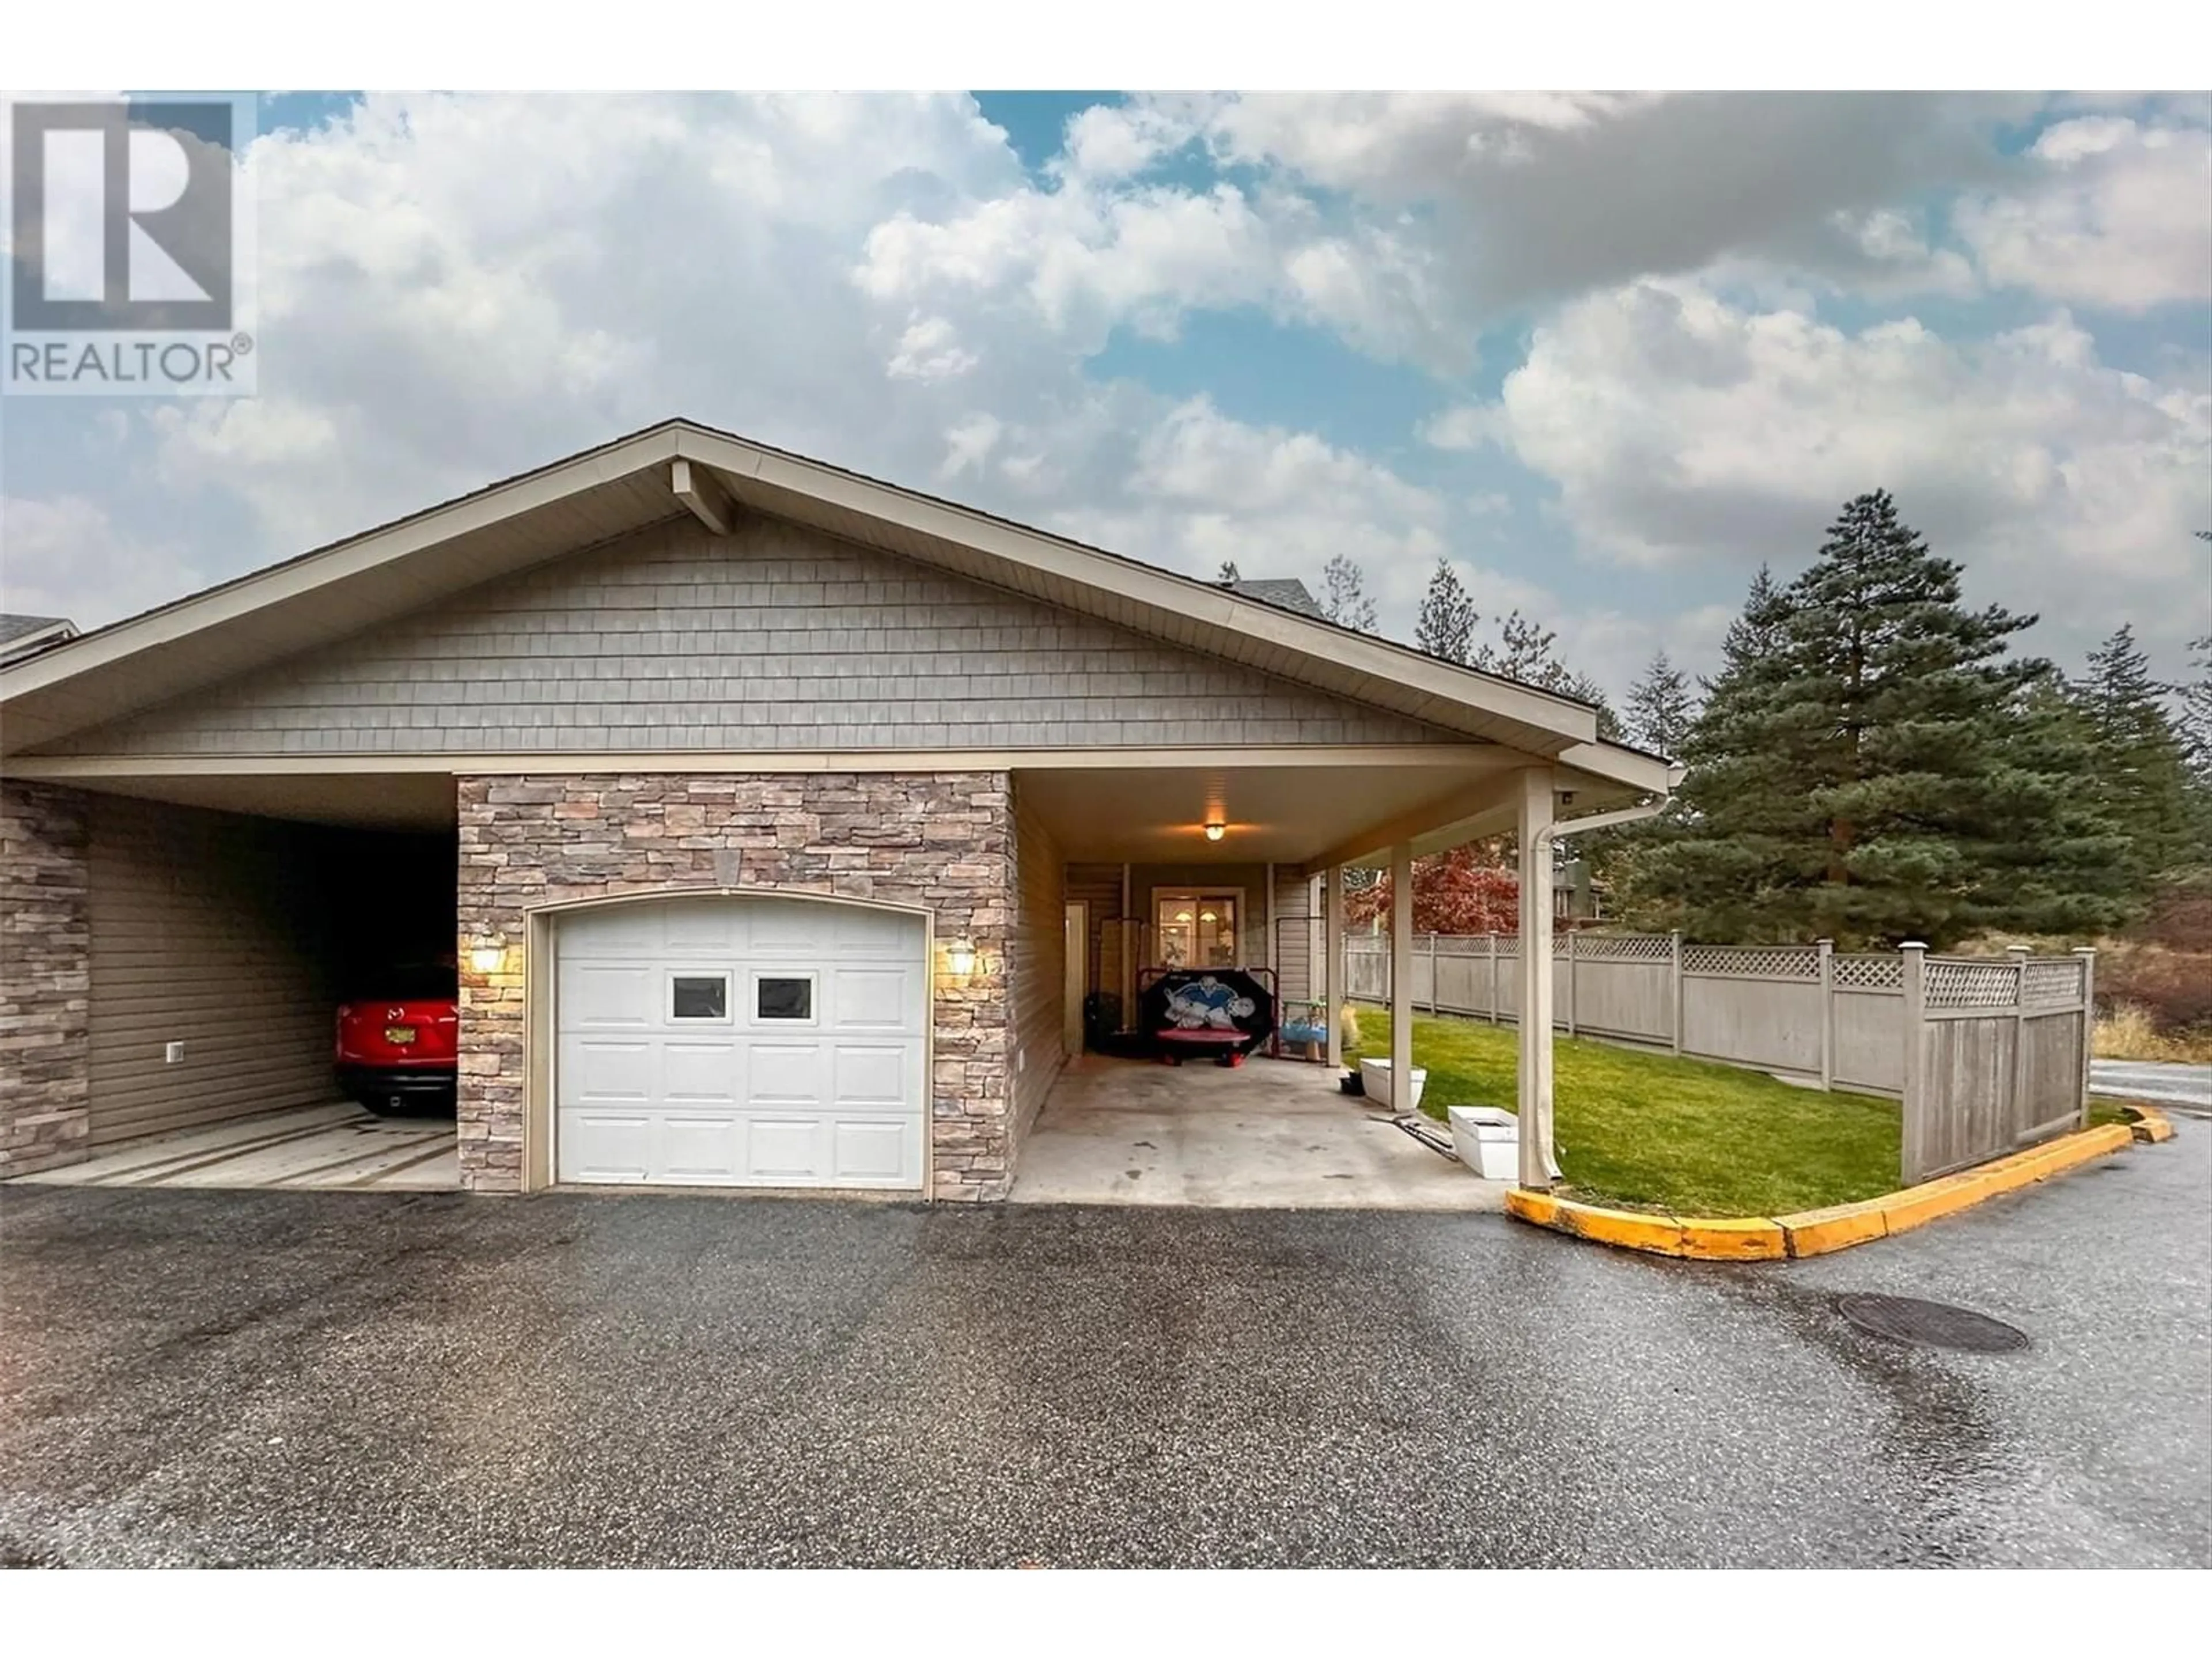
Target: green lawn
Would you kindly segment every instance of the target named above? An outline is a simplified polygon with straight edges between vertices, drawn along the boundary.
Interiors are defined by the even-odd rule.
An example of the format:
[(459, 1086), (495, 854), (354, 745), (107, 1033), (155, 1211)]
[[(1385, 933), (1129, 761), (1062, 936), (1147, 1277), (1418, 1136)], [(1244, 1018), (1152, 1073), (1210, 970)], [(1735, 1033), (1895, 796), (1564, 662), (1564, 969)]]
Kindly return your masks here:
[[(1754, 1072), (1560, 1036), (1555, 1046), (1555, 1142), (1559, 1165), (1575, 1196), (1601, 1203), (1715, 1216), (1783, 1213), (1872, 1197), (1899, 1185), (1900, 1108), (1889, 1100), (1794, 1087)], [(1413, 1064), (1428, 1071), (1422, 1109), (1439, 1120), (1451, 1104), (1515, 1107), (1515, 1029), (1451, 1017), (1419, 1017), (1414, 1026)], [(1363, 1005), (1357, 1009), (1361, 1043), (1346, 1056), (1388, 1057), (1390, 1024), (1388, 1012)]]

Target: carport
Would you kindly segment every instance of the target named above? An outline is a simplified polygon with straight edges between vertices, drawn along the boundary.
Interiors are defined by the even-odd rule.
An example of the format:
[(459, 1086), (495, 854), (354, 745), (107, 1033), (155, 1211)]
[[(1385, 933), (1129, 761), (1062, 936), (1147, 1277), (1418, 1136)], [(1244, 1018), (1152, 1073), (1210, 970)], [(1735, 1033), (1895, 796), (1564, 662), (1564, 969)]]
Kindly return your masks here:
[[(1666, 793), (1667, 764), (1602, 740), (1594, 708), (1256, 599), (683, 421), (670, 421), (0, 666), (0, 1175), (77, 1165), (127, 1141), (330, 1103), (332, 1009), (367, 958), (411, 953), (433, 935), (458, 965), (458, 1160), (465, 1189), (514, 1194), (568, 1182), (880, 1190), (973, 1200), (1006, 1197), (1092, 986), (1098, 870), (1113, 868), (1123, 968), (1133, 925), (1216, 929), (1175, 948), (1223, 950), (1216, 887), (1274, 929), (1285, 884), (1311, 892), (1305, 988), (1340, 988), (1345, 869), (1387, 861), (1403, 891), (1414, 856), (1497, 832), (1520, 838), (1525, 964), (1547, 958), (1554, 817)], [(1550, 1098), (1550, 975), (1524, 969), (1521, 1105), (1527, 1180), (1544, 1185)], [(1411, 907), (1399, 908), (1392, 1066), (1410, 1070)]]
[(377, 993), (393, 965), (433, 963), (453, 951), (453, 795), (450, 779), (356, 774), (270, 776), (247, 771), (225, 777), (104, 777), (81, 796), (84, 911), (90, 937), (85, 989), (86, 1161), (27, 1178), (98, 1185), (452, 1187), (458, 1184), (455, 1123), (450, 1114), (384, 1120), (342, 1097), (333, 1076), (333, 1012), (341, 1000)]

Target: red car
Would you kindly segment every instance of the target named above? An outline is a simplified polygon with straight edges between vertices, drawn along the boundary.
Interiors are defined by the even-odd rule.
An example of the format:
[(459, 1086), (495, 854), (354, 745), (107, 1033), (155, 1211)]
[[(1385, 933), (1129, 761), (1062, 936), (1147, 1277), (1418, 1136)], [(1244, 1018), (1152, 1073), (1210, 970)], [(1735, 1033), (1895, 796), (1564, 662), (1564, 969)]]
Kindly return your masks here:
[(337, 1006), (336, 1022), (336, 1080), (341, 1091), (380, 1115), (453, 1110), (455, 1097), (458, 1033), (457, 974), (450, 964), (406, 967), (374, 975), (365, 981), (376, 994), (350, 999)]

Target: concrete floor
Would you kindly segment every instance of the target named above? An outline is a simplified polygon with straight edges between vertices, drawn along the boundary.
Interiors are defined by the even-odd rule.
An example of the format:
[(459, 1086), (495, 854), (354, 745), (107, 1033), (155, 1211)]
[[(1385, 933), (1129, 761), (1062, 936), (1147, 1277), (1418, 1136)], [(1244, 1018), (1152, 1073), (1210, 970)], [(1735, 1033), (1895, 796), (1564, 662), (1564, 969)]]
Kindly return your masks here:
[(351, 1103), (330, 1103), (272, 1113), (118, 1146), (79, 1165), (15, 1178), (24, 1183), (64, 1186), (233, 1188), (292, 1188), (420, 1192), (459, 1189), (456, 1128), (452, 1117), (381, 1118)]
[(1228, 1208), (1357, 1208), (1376, 1210), (1480, 1211), (1501, 1209), (1508, 1183), (1486, 1182), (1424, 1146), (1338, 1088), (1339, 1072), (1322, 1065), (1255, 1058), (1238, 1069), (1193, 1062), (1179, 1066), (1085, 1054), (1066, 1068), (1021, 1149), (1011, 1198), (1014, 1202), (1166, 1205)]

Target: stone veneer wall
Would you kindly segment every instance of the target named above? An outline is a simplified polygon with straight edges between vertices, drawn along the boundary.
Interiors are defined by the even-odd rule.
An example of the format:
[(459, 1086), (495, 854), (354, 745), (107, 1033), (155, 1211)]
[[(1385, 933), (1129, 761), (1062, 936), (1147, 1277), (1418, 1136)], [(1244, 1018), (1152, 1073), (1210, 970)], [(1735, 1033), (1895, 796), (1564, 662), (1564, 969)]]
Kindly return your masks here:
[[(930, 1097), (931, 1194), (940, 1199), (1002, 1198), (1012, 1176), (1016, 1133), (1008, 1093), (1006, 952), (1012, 923), (1011, 789), (1005, 772), (920, 774), (641, 774), (461, 778), (459, 783), (459, 929), (463, 981), (459, 1115), (463, 1185), (474, 1191), (509, 1192), (522, 1188), (526, 1039), (521, 963), (529, 911), (542, 906), (619, 895), (744, 890), (830, 895), (924, 907), (934, 914), (937, 939), (972, 938), (980, 965), (967, 984), (955, 983), (933, 962), (933, 1073)], [(506, 972), (477, 975), (465, 954), (480, 939), (497, 937), (508, 945)]]
[(89, 951), (88, 826), (85, 796), (76, 792), (32, 783), (0, 780), (0, 1178), (78, 1163), (87, 1156), (88, 1118)]

